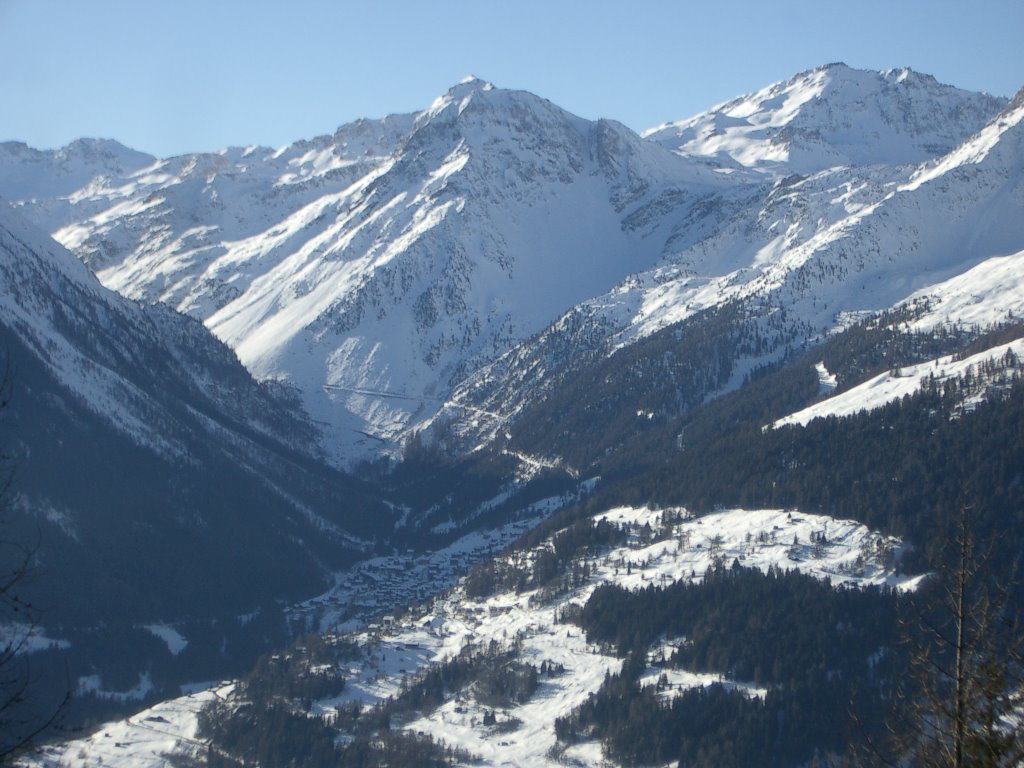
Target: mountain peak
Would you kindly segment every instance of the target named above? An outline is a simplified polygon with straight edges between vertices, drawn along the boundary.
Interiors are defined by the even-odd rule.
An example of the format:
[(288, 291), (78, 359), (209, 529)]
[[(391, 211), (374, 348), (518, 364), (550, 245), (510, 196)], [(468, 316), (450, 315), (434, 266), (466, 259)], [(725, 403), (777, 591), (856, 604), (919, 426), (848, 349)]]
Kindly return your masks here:
[(439, 131), (449, 139), (456, 135), (472, 144), (478, 139), (483, 140), (486, 134), (496, 131), (501, 135), (529, 133), (551, 129), (560, 135), (566, 126), (573, 126), (571, 132), (586, 133), (586, 122), (537, 95), (525, 90), (500, 88), (488, 81), (470, 75), (435, 100), (427, 109), (417, 114), (415, 119), (414, 134), (427, 130), (427, 135), (421, 135), (413, 141), (434, 143), (434, 132)]
[(443, 100), (448, 103), (457, 102), (480, 93), (498, 90), (491, 82), (484, 80), (473, 75), (469, 75), (448, 89), (444, 95), (438, 99)]
[(1011, 111), (1024, 106), (1024, 87), (1022, 87), (1010, 100), (1007, 106), (1007, 111)]
[(921, 73), (908, 67), (883, 69), (879, 73), (882, 77), (889, 82), (897, 84), (908, 83), (918, 83), (931, 86), (941, 86), (934, 76), (926, 73)]
[[(856, 71), (846, 63), (841, 61), (838, 61), (825, 64), (808, 71), (810, 73), (823, 72), (840, 73)], [(808, 74), (806, 72), (801, 74)]]
[(433, 117), (440, 114), (453, 105), (461, 112), (477, 94), (498, 90), (494, 85), (473, 75), (469, 75), (448, 89), (446, 93), (435, 99), (428, 109), (420, 114), (429, 117)]
[(130, 150), (118, 141), (113, 139), (93, 137), (87, 137), (74, 140), (64, 147), (64, 151), (73, 152), (118, 153), (125, 152)]
[(495, 86), (490, 82), (471, 74), (465, 77), (449, 90), (449, 93), (464, 92), (474, 92), (480, 90), (492, 90)]
[(941, 85), (933, 75), (919, 72), (909, 67), (896, 67), (879, 70), (863, 69), (853, 67), (844, 62), (839, 61), (822, 65), (794, 76), (789, 82), (791, 83), (813, 74), (827, 74), (837, 81), (861, 81), (868, 82), (875, 81), (879, 78), (893, 84), (909, 83), (920, 84)]
[(56, 157), (67, 160), (74, 160), (82, 162), (103, 164), (118, 169), (132, 167), (139, 167), (151, 163), (155, 158), (148, 154), (130, 148), (113, 139), (101, 138), (78, 138), (56, 152)]
[(985, 125), (1006, 103), (1002, 99), (958, 89), (906, 68), (877, 71), (854, 69), (843, 63), (831, 63), (717, 106), (690, 119), (661, 125), (643, 135), (681, 154), (707, 157), (715, 163), (781, 173), (810, 173), (836, 166), (921, 163), (947, 153)]

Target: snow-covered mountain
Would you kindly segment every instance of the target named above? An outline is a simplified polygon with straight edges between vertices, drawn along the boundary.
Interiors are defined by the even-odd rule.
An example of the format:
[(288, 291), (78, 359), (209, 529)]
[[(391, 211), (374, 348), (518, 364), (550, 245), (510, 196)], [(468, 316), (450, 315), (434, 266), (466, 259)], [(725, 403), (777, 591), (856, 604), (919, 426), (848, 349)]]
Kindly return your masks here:
[[(686, 646), (680, 633), (630, 653), (592, 639), (580, 611), (599, 590), (627, 590), (625, 600), (701, 582), (708, 565), (794, 568), (850, 584), (908, 582), (892, 570), (894, 540), (865, 526), (908, 534), (912, 567), (930, 568), (963, 486), (982, 489), (989, 529), (1018, 531), (1020, 461), (1012, 436), (1019, 410), (1020, 264), (1024, 247), (1024, 92), (1009, 101), (958, 90), (908, 70), (871, 73), (831, 64), (640, 137), (612, 120), (585, 121), (538, 97), (469, 78), (417, 114), (359, 121), (309, 141), (157, 160), (108, 141), (81, 141), (54, 153), (0, 144), (0, 190), (20, 212), (0, 210), (0, 329), (10, 341), (17, 397), (4, 413), (15, 455), (26, 456), (13, 505), (23, 532), (38, 522), (46, 533), (40, 558), (77, 589), (48, 595), (69, 618), (60, 637), (76, 653), (93, 641), (81, 629), (102, 614), (166, 656), (160, 673), (200, 664), (216, 680), (225, 658), (224, 616), (240, 634), (270, 601), (293, 597), (292, 628), (359, 620), (407, 600), (426, 603), (481, 555), (522, 534), (519, 548), (476, 570), (456, 591), (356, 638), (357, 650), (333, 637), (344, 658), (281, 676), (294, 712), (321, 673), (349, 679), (343, 692), (308, 697), (313, 719), (359, 742), (356, 703), (398, 701), (443, 667), (479, 675), (437, 706), (395, 710), (394, 731), (431, 734), (492, 761), (594, 763), (607, 757), (578, 713), (628, 665), (633, 700), (675, 703), (715, 672), (730, 693), (765, 701), (787, 688), (784, 669), (733, 676), (731, 666), (664, 664)], [(152, 751), (195, 736), (197, 701), (150, 712), (116, 732)], [(420, 428), (428, 431), (394, 472), (366, 466), (388, 488), (374, 490), (330, 467), (394, 451)], [(478, 673), (499, 655), (512, 677), (548, 670), (531, 695), (499, 704)], [(886, 646), (868, 635), (852, 664), (872, 680)], [(121, 696), (145, 689), (141, 666), (121, 670)], [(119, 748), (98, 737), (72, 748), (108, 760)], [(481, 453), (438, 462), (429, 438), (455, 451)], [(102, 671), (83, 675), (83, 691), (108, 686)], [(990, 462), (975, 461), (974, 446), (991, 433)], [(861, 623), (810, 622), (842, 635)], [(856, 420), (813, 420), (883, 407)], [(761, 509), (790, 503), (821, 515)], [(811, 688), (840, 678), (825, 666)], [(826, 604), (857, 592), (824, 589)]]
[(57, 151), (43, 151), (31, 148), (21, 142), (8, 142), (0, 144), (0, 196), (34, 202), (44, 206), (48, 204), (58, 205), (57, 201), (64, 199), (87, 187), (98, 177), (120, 177), (131, 174), (156, 162), (154, 157), (128, 148), (113, 140), (93, 139), (80, 139)]
[(838, 62), (799, 74), (788, 81), (773, 84), (755, 93), (733, 99), (689, 119), (667, 123), (644, 132), (645, 137), (679, 153), (702, 157), (725, 168), (744, 167), (775, 173), (811, 173), (835, 166), (918, 163), (951, 151), (966, 136), (982, 128), (1006, 100), (941, 84), (932, 77), (904, 68), (876, 72), (856, 70)]
[(164, 301), (201, 319), (236, 351), (256, 377), (285, 380), (298, 386), (313, 417), (327, 426), (332, 448), (344, 459), (373, 450), (379, 440), (391, 444), (435, 411), (464, 373), (539, 330), (573, 305), (654, 264), (688, 218), (701, 219), (709, 201), (736, 184), (645, 141), (615, 122), (585, 122), (528, 93), (505, 91), (471, 78), (455, 87), (419, 115), (343, 127), (334, 137), (273, 152), (257, 149), (160, 161), (126, 176), (103, 175), (78, 192), (47, 206), (9, 188), (25, 210), (94, 268), (106, 284), (133, 298)]
[[(530, 404), (555, 387), (568, 370), (598, 360), (665, 329), (693, 327), (727, 306), (761, 338), (754, 351), (730, 363), (734, 373), (716, 386), (735, 388), (752, 366), (775, 360), (788, 350), (821, 337), (861, 313), (881, 310), (927, 293), (937, 305), (962, 306), (942, 297), (969, 284), (975, 303), (985, 303), (984, 321), (999, 322), (1019, 309), (1019, 300), (1003, 269), (978, 267), (967, 281), (952, 280), (986, 261), (1015, 254), (1024, 242), (1024, 204), (1021, 99), (1019, 94), (981, 128), (949, 153), (917, 165), (876, 165), (830, 168), (805, 176), (795, 174), (775, 179), (766, 190), (747, 186), (746, 205), (720, 206), (720, 224), (707, 235), (666, 255), (654, 269), (631, 277), (608, 292), (580, 304), (539, 335), (518, 346), (463, 381), (440, 416), (470, 446), (494, 439)], [(960, 321), (957, 310), (943, 313), (945, 322)], [(966, 322), (979, 322), (981, 314), (962, 318)], [(473, 421), (458, 418), (472, 408)], [(716, 393), (714, 387), (697, 398)]]
[[(5, 326), (46, 368), (67, 392), (141, 446), (169, 456), (188, 456), (180, 437), (160, 416), (162, 398), (179, 395), (178, 386), (196, 397), (195, 409), (203, 399), (211, 417), (238, 422), (263, 435), (294, 440), (297, 449), (309, 451), (314, 433), (310, 425), (303, 427), (301, 412), (293, 415), (271, 406), (271, 394), (250, 381), (250, 402), (231, 389), (234, 357), (198, 323), (161, 305), (144, 308), (103, 287), (88, 268), (6, 206), (0, 209), (0, 250), (3, 285), (0, 294), (0, 309)], [(149, 348), (163, 346), (159, 357)]]
[(881, 309), (989, 258), (1021, 250), (1016, 110), (1002, 99), (963, 91), (908, 70), (865, 72), (831, 64), (639, 137), (613, 121), (586, 122), (529, 93), (503, 90), (471, 77), (419, 113), (345, 125), (334, 134), (275, 150), (252, 148), (160, 160), (111, 150), (108, 160), (60, 159), (13, 144), (1, 148), (4, 167), (37, 168), (0, 178), (0, 191), (92, 267), (106, 285), (138, 300), (161, 301), (200, 319), (234, 350), (254, 376), (295, 386), (337, 464), (394, 451), (410, 433), (427, 425), (458, 434), (460, 447), (471, 448), (502, 434), (508, 421), (567, 371), (710, 309), (743, 303), (762, 326), (777, 326), (757, 358), (738, 365), (737, 374), (835, 326), (839, 313)]
[[(898, 366), (842, 393), (816, 403), (774, 422), (772, 426), (776, 428), (793, 425), (805, 426), (815, 418), (839, 417), (878, 409), (901, 398), (914, 395), (928, 385), (941, 386), (945, 381), (954, 380), (962, 386), (965, 379), (970, 381), (971, 390), (963, 405), (968, 408), (987, 398), (992, 393), (1007, 389), (1012, 382), (1020, 376), (1020, 358), (1024, 351), (1024, 339), (997, 346), (964, 358), (952, 355), (906, 367)], [(827, 369), (823, 369), (824, 376), (828, 376)]]
[(200, 323), (162, 305), (142, 306), (105, 288), (80, 261), (5, 205), (0, 206), (0, 327), (4, 340), (4, 365), (13, 394), (5, 411), (4, 452), (15, 459), (17, 480), (8, 535), (41, 539), (36, 557), (45, 576), (33, 584), (50, 624), (96, 621), (104, 617), (157, 620), (249, 609), (272, 597), (311, 595), (322, 585), (331, 561), (357, 550), (380, 508), (356, 482), (325, 467), (317, 430), (304, 415), (294, 393), (255, 382), (233, 354)]

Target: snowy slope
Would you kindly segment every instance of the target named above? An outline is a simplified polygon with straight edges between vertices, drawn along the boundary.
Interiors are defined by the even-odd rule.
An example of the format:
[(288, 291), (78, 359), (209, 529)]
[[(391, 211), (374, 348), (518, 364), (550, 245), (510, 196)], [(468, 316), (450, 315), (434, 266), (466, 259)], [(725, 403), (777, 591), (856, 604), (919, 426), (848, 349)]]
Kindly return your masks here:
[[(226, 423), (235, 419), (259, 433), (280, 437), (287, 434), (286, 429), (298, 429), (302, 436), (296, 444), (307, 448), (312, 431), (300, 421), (276, 420), (280, 409), (270, 405), (270, 398), (252, 383), (248, 397), (264, 401), (247, 413), (246, 408), (254, 405), (232, 389), (227, 373), (242, 374), (230, 353), (195, 322), (161, 307), (145, 309), (103, 287), (83, 264), (4, 205), (0, 209), (0, 321), (38, 356), (66, 390), (78, 398), (82, 405), (108, 421), (139, 444), (182, 459), (188, 452), (167, 426), (166, 402), (160, 401), (170, 394), (194, 398), (194, 408)], [(155, 384), (169, 365), (175, 370), (176, 379)]]
[(37, 150), (19, 142), (0, 142), (0, 195), (10, 200), (32, 201), (45, 209), (59, 205), (58, 201), (79, 192), (99, 178), (120, 177), (132, 174), (156, 161), (152, 156), (128, 148), (113, 140), (93, 139), (80, 139), (61, 149), (50, 152)]
[(10, 535), (41, 541), (35, 556), (44, 575), (29, 586), (35, 599), (47, 606), (46, 625), (83, 626), (112, 616), (121, 621), (143, 620), (158, 625), (192, 616), (248, 611), (265, 598), (303, 597), (320, 591), (332, 563), (363, 546), (361, 536), (392, 519), (360, 483), (324, 465), (318, 431), (307, 421), (294, 395), (255, 382), (231, 351), (200, 323), (161, 305), (141, 306), (104, 287), (80, 261), (5, 205), (0, 206), (0, 323), (13, 396), (5, 410), (4, 449), (19, 465), (8, 520)]
[(980, 130), (944, 156), (909, 169), (894, 167), (839, 169), (777, 182), (756, 215), (747, 213), (698, 247), (679, 252), (672, 260), (680, 276), (656, 272), (647, 281), (640, 306), (631, 322), (640, 336), (725, 298), (755, 298), (764, 303), (777, 302), (819, 328), (830, 325), (837, 311), (888, 307), (930, 284), (960, 274), (985, 259), (1016, 252), (1024, 241), (1024, 189), (1021, 180), (1024, 111), (1016, 100)]
[(16, 765), (34, 768), (62, 768), (69, 765), (104, 765), (122, 768), (146, 768), (169, 765), (173, 756), (192, 757), (203, 754), (206, 745), (195, 738), (199, 713), (204, 706), (230, 694), (232, 686), (228, 685), (160, 703), (123, 721), (108, 724), (88, 737), (45, 747), (16, 761)]
[[(873, 410), (919, 391), (925, 383), (961, 380), (968, 376), (971, 382), (963, 407), (968, 408), (1005, 386), (1019, 371), (1018, 359), (1024, 350), (1024, 342), (1014, 341), (966, 357), (948, 356), (919, 364), (895, 369), (776, 421), (772, 426), (805, 425), (815, 418), (846, 415)], [(904, 330), (915, 332), (928, 332), (944, 326), (958, 325), (982, 329), (1013, 321), (1024, 313), (1024, 251), (1007, 256), (993, 257), (950, 279), (916, 291), (896, 307), (913, 309), (914, 318), (901, 326)], [(833, 376), (831, 386), (823, 386), (823, 391), (830, 392), (836, 388)], [(828, 372), (819, 364), (823, 382), (828, 379)]]
[(843, 323), (846, 313), (877, 311), (926, 294), (932, 287), (950, 280), (943, 318), (949, 322), (961, 311), (973, 312), (965, 322), (1006, 315), (1020, 306), (1012, 260), (999, 261), (1024, 246), (1024, 202), (1021, 97), (1017, 97), (983, 128), (946, 155), (916, 166), (889, 165), (834, 168), (805, 177), (795, 176), (775, 180), (761, 193), (752, 193), (747, 205), (720, 206), (720, 225), (666, 256), (661, 264), (574, 308), (542, 333), (475, 373), (459, 386), (444, 413), (450, 420), (465, 412), (472, 415), (457, 422), (461, 437), (470, 446), (492, 439), (544, 390), (531, 385), (541, 370), (548, 389), (566, 372), (559, 362), (596, 360), (672, 325), (684, 324), (702, 312), (732, 304), (768, 340), (759, 358), (738, 362), (733, 382), (737, 386), (750, 365), (773, 360), (792, 346), (810, 342)]
[(702, 157), (726, 167), (746, 167), (774, 173), (811, 173), (839, 165), (861, 165), (918, 163), (953, 150), (965, 136), (978, 130), (1002, 107), (1003, 99), (961, 90), (938, 82), (933, 78), (905, 68), (875, 72), (856, 70), (842, 64), (829, 64), (717, 106), (695, 117), (662, 125), (644, 132), (644, 136), (679, 153)]
[[(600, 584), (618, 584), (630, 590), (685, 579), (699, 579), (715, 557), (738, 560), (745, 566), (766, 570), (772, 566), (795, 568), (838, 585), (889, 584), (912, 590), (920, 579), (893, 574), (892, 555), (898, 556), (900, 543), (852, 522), (782, 510), (731, 510), (686, 520), (670, 529), (665, 512), (642, 508), (617, 508), (598, 516), (630, 532), (627, 544), (608, 550), (589, 562), (592, 574), (585, 585), (552, 599), (536, 591), (499, 593), (485, 599), (469, 599), (460, 588), (440, 600), (425, 615), (410, 614), (400, 626), (377, 637), (371, 632), (358, 636), (366, 651), (365, 661), (352, 665), (346, 690), (339, 699), (314, 704), (314, 711), (329, 711), (335, 704), (350, 701), (373, 703), (398, 693), (404, 676), (425, 665), (454, 657), (467, 646), (485, 649), (493, 643), (505, 648), (514, 638), (521, 646), (521, 659), (538, 667), (544, 662), (564, 665), (566, 673), (545, 680), (528, 702), (494, 710), (498, 723), (511, 722), (507, 731), (483, 724), (487, 707), (465, 694), (451, 699), (429, 715), (413, 719), (403, 726), (411, 732), (422, 731), (481, 757), (484, 765), (556, 765), (554, 719), (568, 714), (601, 686), (607, 673), (617, 673), (623, 661), (590, 644), (579, 628), (558, 621), (558, 615), (570, 604), (582, 605)], [(601, 755), (598, 742), (574, 745), (566, 756), (593, 765)], [(698, 676), (679, 675), (679, 682), (702, 686), (710, 682)], [(810, 543), (821, 533), (828, 542), (817, 549)], [(794, 547), (794, 538), (805, 543)]]
[(200, 319), (233, 348), (253, 375), (294, 385), (339, 464), (397, 449), (408, 433), (429, 424), (460, 434), (462, 448), (486, 442), (569, 367), (600, 357), (707, 309), (741, 301), (775, 331), (761, 363), (833, 326), (838, 313), (882, 308), (990, 258), (1021, 250), (1018, 108), (1000, 99), (961, 91), (909, 70), (865, 72), (830, 64), (651, 133), (644, 141), (611, 120), (588, 123), (529, 93), (506, 91), (470, 77), (420, 113), (346, 125), (335, 134), (273, 150), (250, 148), (161, 160), (81, 165), (74, 179), (96, 176), (73, 192), (71, 182), (32, 182), (30, 172), (0, 180), (0, 189), (97, 271), (105, 284), (133, 298), (163, 301)]
[[(339, 189), (390, 153), (411, 122), (411, 116), (396, 115), (379, 120), (360, 120), (340, 127), (335, 134), (297, 142), (276, 150), (255, 146), (161, 159), (131, 150), (111, 140), (82, 139), (53, 152), (36, 150), (16, 142), (0, 143), (0, 195), (22, 208), (25, 215), (46, 232), (54, 233), (70, 224), (79, 224), (65, 236), (85, 261), (100, 263), (105, 252), (115, 247), (137, 244), (144, 235), (188, 230), (188, 220), (212, 217), (208, 224), (232, 237), (259, 232), (275, 209), (294, 208), (293, 196), (310, 196)], [(167, 242), (162, 246), (169, 254), (178, 252)], [(223, 215), (224, 206), (231, 206), (230, 215)]]
[(922, 289), (911, 295), (905, 303), (924, 309), (911, 324), (911, 329), (921, 331), (930, 330), (938, 326), (958, 323), (983, 327), (1004, 322), (1024, 315), (1024, 250), (1007, 256), (997, 256), (986, 260), (969, 270), (946, 281)]
[[(889, 584), (901, 589), (914, 589), (921, 578), (895, 574), (893, 564), (899, 561), (900, 541), (874, 533), (857, 523), (794, 511), (732, 509), (701, 517), (686, 517), (685, 511), (621, 507), (597, 516), (626, 532), (625, 543), (603, 551), (586, 561), (590, 574), (585, 583), (567, 592), (545, 595), (542, 591), (500, 592), (485, 598), (470, 598), (461, 586), (435, 600), (428, 609), (409, 612), (393, 625), (372, 627), (346, 636), (360, 645), (359, 656), (340, 662), (347, 682), (341, 695), (310, 703), (308, 713), (331, 720), (340, 704), (372, 705), (397, 695), (423, 670), (473, 649), (506, 648), (515, 642), (521, 661), (539, 667), (545, 663), (565, 670), (541, 680), (537, 690), (527, 701), (500, 706), (481, 703), (470, 689), (454, 694), (433, 711), (404, 718), (400, 726), (411, 733), (422, 732), (480, 757), (482, 765), (560, 765), (566, 759), (594, 765), (603, 758), (598, 741), (574, 744), (562, 753), (551, 750), (556, 744), (554, 720), (569, 714), (621, 668), (623, 660), (588, 642), (582, 630), (557, 618), (569, 605), (582, 605), (600, 584), (617, 584), (631, 590), (683, 580), (698, 580), (716, 557), (766, 571), (771, 567), (794, 568), (837, 585)], [(651, 668), (641, 679), (653, 685), (664, 672), (673, 686), (662, 694), (669, 697), (686, 688), (720, 682), (758, 697), (765, 694), (750, 683), (661, 667), (657, 649), (650, 654)], [(158, 712), (154, 709), (121, 724), (104, 728), (103, 733), (124, 734), (120, 753), (104, 752), (105, 765), (128, 766), (151, 750), (147, 736), (136, 730)], [(193, 721), (175, 714), (160, 729), (181, 734), (169, 751), (186, 752), (196, 746)], [(100, 737), (50, 750), (50, 757), (79, 749), (98, 754)], [(509, 564), (528, 562), (552, 545), (549, 540), (536, 549), (507, 556)], [(188, 712), (196, 699), (186, 698), (163, 705), (169, 713)], [(674, 642), (667, 638), (663, 649), (671, 654)], [(494, 714), (496, 725), (484, 723), (488, 713)], [(683, 514), (680, 522), (669, 522), (669, 515)]]
[(406, 431), (434, 413), (458, 377), (540, 330), (568, 308), (655, 264), (688, 216), (700, 220), (709, 201), (736, 187), (736, 183), (645, 141), (613, 121), (586, 122), (531, 94), (502, 90), (469, 78), (416, 116), (359, 124), (361, 141), (337, 137), (271, 152), (257, 148), (161, 161), (123, 177), (101, 176), (87, 188), (45, 205), (20, 197), (24, 208), (95, 269), (105, 284), (133, 298), (164, 301), (203, 320), (257, 377), (285, 380), (301, 389), (307, 409), (326, 429), (339, 461), (395, 446)]
[[(813, 420), (830, 416), (840, 417), (877, 409), (902, 398), (916, 393), (927, 383), (941, 383), (947, 380), (961, 380), (969, 376), (973, 392), (964, 403), (964, 407), (969, 407), (1009, 384), (1012, 378), (1020, 375), (1019, 359), (1024, 353), (1024, 341), (1018, 340), (960, 359), (954, 356), (947, 356), (912, 366), (901, 367), (879, 375), (859, 385), (776, 421), (771, 425), (776, 428), (791, 425), (805, 426)], [(991, 374), (986, 373), (986, 364), (995, 368)]]

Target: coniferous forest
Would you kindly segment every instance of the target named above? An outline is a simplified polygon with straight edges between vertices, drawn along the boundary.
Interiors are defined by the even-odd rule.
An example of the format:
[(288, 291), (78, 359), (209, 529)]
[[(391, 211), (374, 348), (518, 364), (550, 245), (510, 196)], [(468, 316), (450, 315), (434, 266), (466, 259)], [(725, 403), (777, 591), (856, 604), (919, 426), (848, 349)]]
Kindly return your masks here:
[[(933, 573), (918, 590), (906, 593), (883, 588), (840, 588), (790, 569), (754, 570), (720, 559), (697, 579), (631, 590), (615, 585), (599, 586), (582, 605), (563, 609), (559, 620), (584, 632), (588, 642), (623, 661), (585, 703), (555, 723), (559, 749), (597, 738), (607, 757), (626, 765), (733, 766), (880, 763), (906, 752), (925, 714), (915, 714), (911, 702), (924, 700), (934, 685), (919, 669), (923, 648), (936, 665), (948, 662), (952, 650), (929, 634), (932, 627), (950, 628), (947, 598), (961, 551), (954, 545), (967, 534), (979, 553), (965, 599), (983, 615), (997, 600), (1001, 619), (987, 630), (985, 658), (1005, 661), (1000, 684), (1021, 679), (1012, 617), (1021, 616), (1022, 592), (1011, 580), (1024, 527), (1024, 388), (1011, 357), (990, 364), (1009, 373), (1007, 382), (981, 402), (970, 401), (978, 389), (970, 379), (929, 381), (919, 393), (867, 414), (818, 420), (802, 428), (763, 429), (764, 425), (815, 398), (811, 360), (846, 360), (840, 386), (849, 386), (872, 374), (942, 353), (964, 353), (1020, 334), (1020, 327), (1001, 328), (984, 337), (956, 331), (914, 339), (859, 325), (801, 357), (757, 374), (757, 387), (746, 387), (623, 440), (622, 449), (605, 452), (591, 467), (606, 477), (592, 495), (526, 533), (510, 550), (513, 556), (480, 563), (462, 582), (467, 597), (478, 599), (505, 592), (534, 595), (541, 604), (557, 600), (588, 581), (592, 559), (628, 540), (626, 529), (590, 517), (619, 503), (679, 504), (699, 514), (725, 506), (797, 509), (851, 519), (905, 539), (897, 567), (909, 573)], [(522, 660), (514, 646), (467, 654), (426, 670), (385, 706), (349, 709), (317, 733), (326, 745), (333, 727), (355, 735), (349, 746), (307, 758), (317, 765), (384, 765), (421, 749), (421, 760), (472, 760), (430, 740), (406, 741), (398, 727), (410, 713), (423, 714), (465, 690), (497, 709), (528, 698), (551, 670)], [(231, 733), (297, 734), (279, 703), (301, 695), (287, 689), (268, 700), (252, 693), (272, 679), (265, 661), (246, 682), (247, 703), (242, 710), (208, 712), (206, 731), (224, 753), (271, 761), (280, 745), (241, 745)], [(715, 675), (724, 682), (673, 692), (669, 674), (673, 669)], [(667, 673), (652, 685), (639, 682), (652, 666)], [(665, 638), (682, 638), (672, 653), (654, 651)], [(530, 558), (515, 554), (541, 546)]]
[(834, 62), (640, 135), (616, 121), (579, 118), (541, 97), (467, 77), (417, 113), (357, 122), (274, 150), (257, 145), (161, 159), (108, 140), (83, 139), (53, 152), (0, 141), (0, 763), (45, 768), (82, 764), (203, 768), (600, 765), (694, 768), (1022, 768), (1024, 761), (1024, 237), (1024, 90), (1011, 99), (948, 86), (908, 69), (867, 72)]

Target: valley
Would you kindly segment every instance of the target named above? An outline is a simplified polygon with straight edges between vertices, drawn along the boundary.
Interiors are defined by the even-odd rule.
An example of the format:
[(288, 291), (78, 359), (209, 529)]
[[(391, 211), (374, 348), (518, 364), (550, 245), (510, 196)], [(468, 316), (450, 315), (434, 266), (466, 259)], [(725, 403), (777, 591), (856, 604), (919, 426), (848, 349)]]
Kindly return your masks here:
[[(1009, 99), (962, 90), (906, 68), (872, 72), (831, 63), (639, 135), (611, 119), (585, 120), (538, 96), (467, 77), (419, 112), (356, 121), (312, 140), (159, 159), (109, 140), (82, 139), (57, 151), (0, 143), (0, 317), (11, 396), (3, 398), (4, 455), (12, 458), (7, 540), (31, 544), (39, 574), (22, 593), (39, 610), (23, 658), (44, 671), (46, 696), (73, 691), (64, 718), (79, 731), (20, 758), (24, 765), (354, 765), (753, 765), (839, 765), (876, 741), (894, 757), (916, 747), (886, 742), (886, 725), (913, 739), (903, 703), (930, 684), (911, 676), (915, 644), (949, 652), (926, 635), (957, 557), (950, 545), (969, 536), (988, 552), (970, 599), (995, 595), (1013, 627), (1024, 601), (1012, 574), (1024, 532), (1023, 254), (1024, 91)], [(1024, 683), (1014, 630), (971, 640), (1006, 662), (1007, 688)], [(996, 718), (1012, 736), (1020, 701), (1001, 689)]]

